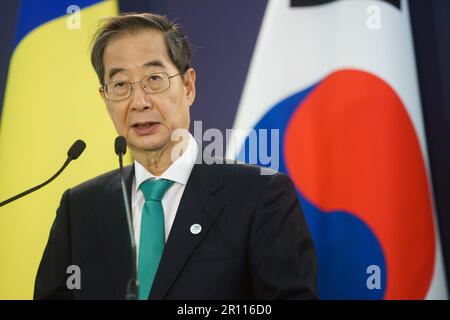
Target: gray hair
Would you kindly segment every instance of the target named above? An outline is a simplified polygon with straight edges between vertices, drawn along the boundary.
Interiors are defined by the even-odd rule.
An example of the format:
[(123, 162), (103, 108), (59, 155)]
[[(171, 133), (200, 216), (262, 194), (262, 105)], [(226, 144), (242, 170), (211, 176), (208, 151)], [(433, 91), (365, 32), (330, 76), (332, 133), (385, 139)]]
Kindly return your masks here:
[(192, 55), (190, 46), (185, 36), (180, 30), (179, 26), (164, 16), (150, 13), (125, 13), (117, 16), (106, 18), (94, 36), (92, 43), (91, 58), (91, 62), (103, 87), (104, 83), (104, 65), (103, 58), (104, 50), (111, 40), (116, 38), (126, 33), (134, 34), (145, 29), (161, 31), (163, 33), (168, 54), (171, 60), (177, 68), (179, 72), (183, 73), (191, 67), (191, 57)]

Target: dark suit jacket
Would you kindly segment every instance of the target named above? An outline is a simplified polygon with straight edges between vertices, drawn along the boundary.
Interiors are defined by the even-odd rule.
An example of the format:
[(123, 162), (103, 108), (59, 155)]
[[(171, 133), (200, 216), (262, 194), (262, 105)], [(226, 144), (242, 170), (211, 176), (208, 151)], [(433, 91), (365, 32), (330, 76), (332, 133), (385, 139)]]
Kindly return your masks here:
[[(183, 194), (150, 294), (149, 299), (275, 299), (279, 298), (300, 299), (314, 298), (316, 293), (316, 257), (311, 238), (293, 184), (285, 174), (261, 175), (259, 167), (239, 164), (195, 164)], [(34, 297), (38, 299), (51, 298), (101, 299), (124, 299), (131, 268), (131, 250), (122, 195), (119, 172), (117, 170), (102, 175), (65, 192), (62, 198), (36, 278)], [(68, 265), (78, 265), (81, 271), (81, 289), (67, 290), (66, 279), (70, 274), (66, 273)], [(125, 168), (127, 186), (130, 196), (134, 172), (133, 165)], [(190, 232), (191, 225), (196, 223), (202, 225), (202, 230), (197, 236)]]

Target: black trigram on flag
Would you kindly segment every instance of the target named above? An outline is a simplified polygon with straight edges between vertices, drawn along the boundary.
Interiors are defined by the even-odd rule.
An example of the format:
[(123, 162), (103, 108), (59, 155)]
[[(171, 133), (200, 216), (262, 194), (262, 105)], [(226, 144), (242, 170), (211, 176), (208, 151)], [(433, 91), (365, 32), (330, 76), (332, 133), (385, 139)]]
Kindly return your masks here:
[[(291, 0), (291, 7), (298, 7), (313, 6), (320, 5), (336, 1), (340, 1), (338, 0)], [(393, 5), (399, 9), (401, 9), (400, 4), (400, 0), (380, 0), (378, 1), (383, 1), (389, 3)]]

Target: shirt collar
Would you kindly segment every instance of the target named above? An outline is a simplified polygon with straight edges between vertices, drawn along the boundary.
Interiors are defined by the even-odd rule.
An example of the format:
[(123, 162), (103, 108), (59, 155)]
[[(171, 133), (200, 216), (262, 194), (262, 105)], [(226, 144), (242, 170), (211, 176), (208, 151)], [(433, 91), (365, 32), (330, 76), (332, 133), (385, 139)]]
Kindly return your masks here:
[(141, 183), (149, 179), (165, 179), (170, 180), (183, 185), (186, 185), (187, 182), (193, 167), (196, 161), (198, 153), (198, 146), (196, 141), (189, 132), (189, 141), (188, 146), (181, 156), (174, 161), (159, 177), (154, 175), (148, 171), (145, 167), (135, 160), (134, 162), (135, 170), (135, 179), (136, 183), (134, 192), (137, 192), (139, 187)]

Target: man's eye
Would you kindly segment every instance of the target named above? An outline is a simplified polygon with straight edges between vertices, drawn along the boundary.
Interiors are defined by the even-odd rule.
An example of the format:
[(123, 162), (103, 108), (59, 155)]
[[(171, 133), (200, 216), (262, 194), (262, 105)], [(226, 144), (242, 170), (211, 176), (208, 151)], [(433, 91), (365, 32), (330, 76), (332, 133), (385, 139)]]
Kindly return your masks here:
[(126, 82), (116, 82), (114, 85), (115, 88), (120, 88), (125, 86), (126, 84)]
[(158, 81), (162, 80), (162, 77), (158, 75), (152, 75), (151, 77), (150, 75), (150, 80), (153, 81)]

